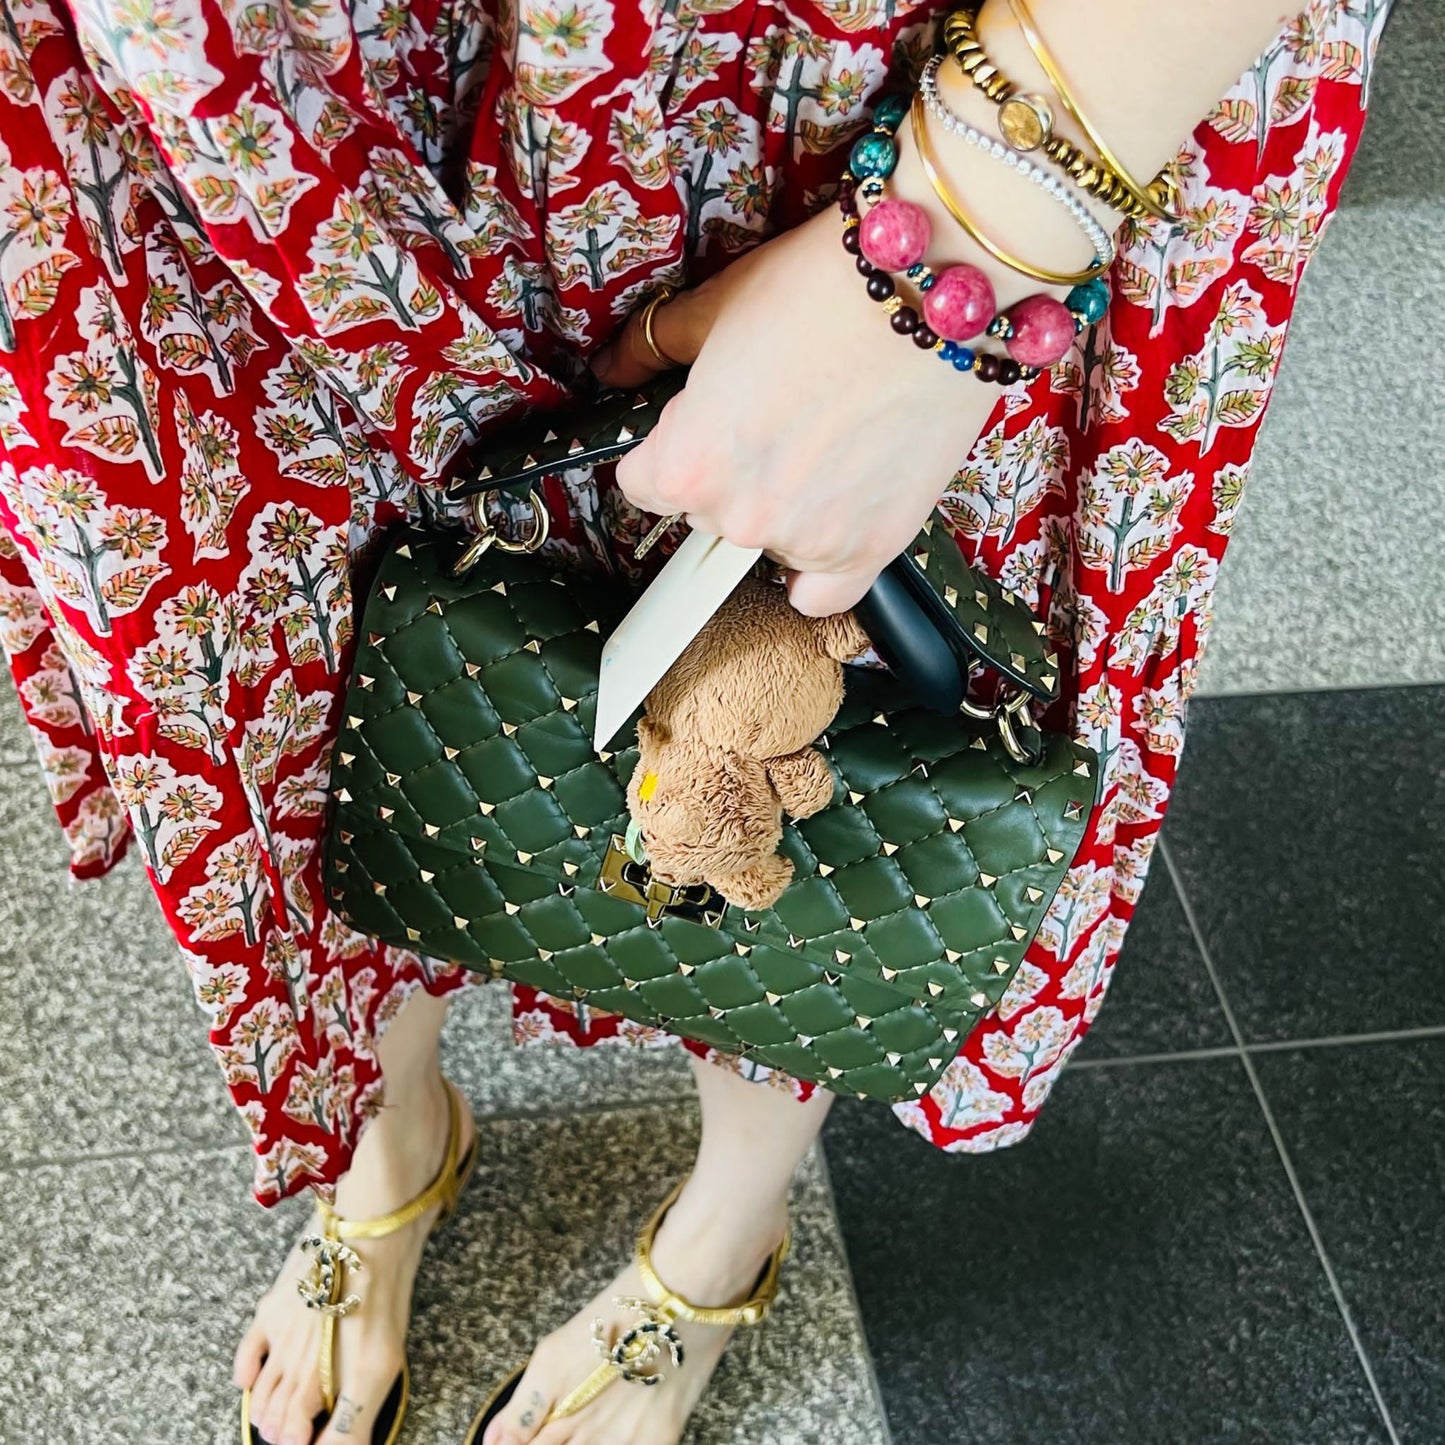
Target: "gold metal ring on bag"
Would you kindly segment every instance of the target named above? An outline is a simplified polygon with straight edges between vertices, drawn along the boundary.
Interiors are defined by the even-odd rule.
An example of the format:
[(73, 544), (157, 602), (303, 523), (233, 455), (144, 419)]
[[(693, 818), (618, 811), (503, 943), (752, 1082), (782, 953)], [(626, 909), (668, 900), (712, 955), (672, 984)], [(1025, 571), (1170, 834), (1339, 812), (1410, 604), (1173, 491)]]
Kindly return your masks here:
[(486, 501), (490, 492), (475, 493), (470, 500), (470, 508), (476, 534), (458, 558), (453, 569), (453, 575), (462, 576), (493, 546), (508, 554), (530, 554), (540, 549), (547, 541), (550, 531), (550, 515), (539, 492), (533, 487), (527, 499), (533, 513), (533, 530), (524, 538), (515, 541), (501, 535), (486, 514)]

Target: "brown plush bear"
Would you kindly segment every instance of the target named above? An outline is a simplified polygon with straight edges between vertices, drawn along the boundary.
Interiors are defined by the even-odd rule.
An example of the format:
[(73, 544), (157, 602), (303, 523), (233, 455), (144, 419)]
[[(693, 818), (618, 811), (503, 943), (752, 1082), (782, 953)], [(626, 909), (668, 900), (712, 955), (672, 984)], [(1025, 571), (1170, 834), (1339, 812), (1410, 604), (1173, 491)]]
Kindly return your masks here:
[(781, 584), (751, 577), (743, 582), (649, 695), (638, 728), (640, 758), (629, 785), (628, 803), (643, 838), (654, 878), (674, 886), (707, 882), (734, 904), (750, 911), (772, 906), (790, 882), (794, 865), (778, 853), (784, 813), (799, 819), (816, 813), (831, 801), (835, 782), (825, 759), (812, 745), (831, 723), (842, 700), (842, 663), (864, 652), (869, 640), (850, 613), (817, 620), (794, 611)]

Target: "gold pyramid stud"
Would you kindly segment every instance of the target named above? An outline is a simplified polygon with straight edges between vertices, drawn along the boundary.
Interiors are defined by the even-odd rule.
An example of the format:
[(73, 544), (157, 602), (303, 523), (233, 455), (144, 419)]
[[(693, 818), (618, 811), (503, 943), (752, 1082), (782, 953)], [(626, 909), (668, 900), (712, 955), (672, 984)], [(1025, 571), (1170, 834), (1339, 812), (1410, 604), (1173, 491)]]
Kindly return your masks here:
[(830, 876), (836, 871), (834, 865), (819, 862), (817, 869), (818, 875), (826, 878)]
[(841, 965), (851, 962), (852, 954), (842, 949), (835, 949), (834, 954), (835, 962)]
[(956, 1042), (959, 1037), (958, 1030), (951, 1028), (946, 1028), (942, 1031), (945, 1041), (951, 1043)]
[(996, 974), (1001, 975), (1006, 974), (1009, 970), (1010, 965), (1007, 960), (1000, 958), (994, 958), (992, 965), (993, 969)]
[(1039, 682), (1042, 687), (1048, 691), (1052, 691), (1057, 681), (1057, 674), (1052, 672), (1046, 672), (1040, 675)]
[(887, 727), (889, 726), (889, 720), (886, 714), (880, 712), (873, 715), (872, 722), (876, 725)]
[(534, 855), (532, 852), (518, 850), (516, 854), (517, 861), (525, 866), (532, 862)]
[(605, 939), (603, 935), (596, 933), (592, 933), (589, 940), (591, 945), (595, 947), (604, 943)]
[(946, 961), (950, 964), (957, 964), (962, 957), (962, 953), (956, 950), (950, 949), (945, 949), (945, 955)]
[(826, 984), (830, 986), (836, 986), (840, 981), (840, 976), (832, 971), (825, 971), (823, 977)]
[(408, 691), (406, 694), (408, 705), (415, 706), (421, 701), (422, 695), (418, 692)]
[(538, 461), (535, 455), (529, 453), (523, 459), (523, 468), (531, 468), (538, 465)]
[(788, 946), (793, 949), (799, 949), (803, 947), (805, 940), (790, 933), (787, 940)]
[(338, 754), (341, 765), (349, 767), (355, 762), (355, 755), (350, 753), (341, 752)]
[(515, 916), (519, 911), (521, 905), (508, 901), (504, 903), (504, 911), (509, 916)]
[(898, 970), (887, 968), (889, 967), (880, 967), (880, 975), (886, 981), (893, 981), (898, 975)]
[(1022, 672), (1026, 670), (1026, 659), (1020, 654), (1016, 652), (1011, 652), (1009, 658), (1011, 665), (1018, 671)]
[(422, 881), (426, 883), (430, 883), (434, 880), (436, 875), (433, 871), (425, 869), (420, 869), (419, 874)]
[(373, 690), (375, 679), (373, 676), (358, 674), (358, 683), (361, 688), (368, 691)]
[(1027, 931), (1024, 927), (1017, 925), (1010, 926), (1010, 932), (1015, 941), (1021, 941), (1027, 937)]
[(448, 746), (444, 746), (444, 756), (449, 761), (454, 761), (459, 755), (459, 750), (453, 747)]
[(934, 526), (934, 521), (932, 517), (924, 522), (921, 530), (924, 536), (931, 536)]
[(373, 881), (372, 886), (372, 891), (378, 896), (384, 896), (387, 891), (387, 884), (377, 881)]
[(765, 992), (765, 1001), (770, 1005), (777, 1005), (781, 1000), (781, 995), (771, 992)]
[(540, 961), (550, 961), (553, 956), (553, 952), (545, 949), (538, 949), (537, 956)]
[(591, 830), (590, 826), (584, 825), (574, 825), (573, 830), (576, 837), (580, 839), (584, 839), (590, 836)]
[(922, 570), (926, 570), (929, 562), (929, 552), (922, 550), (918, 550), (913, 555), (913, 559), (916, 565)]
[(977, 605), (983, 610), (987, 610), (989, 606), (989, 598), (987, 594), (981, 590), (976, 590), (974, 594), (974, 599)]
[(899, 850), (900, 845), (889, 842), (883, 842), (881, 850), (882, 855), (890, 857), (894, 856)]
[(433, 838), (439, 835), (440, 829), (439, 825), (425, 824), (424, 829), (425, 835), (429, 838)]
[(453, 915), (453, 922), (455, 927), (460, 930), (466, 930), (468, 926), (468, 920), (459, 915)]
[(1023, 803), (1031, 806), (1034, 800), (1033, 792), (1025, 787), (1019, 789), (1015, 796), (1014, 801)]
[(544, 443), (554, 442), (558, 440), (558, 436), (554, 429), (549, 429), (543, 439)]
[(1081, 816), (1083, 809), (1083, 804), (1075, 800), (1071, 800), (1064, 806), (1063, 815), (1066, 820), (1072, 821), (1076, 820)]
[(982, 1008), (986, 1007), (989, 1001), (986, 995), (981, 992), (976, 992), (970, 995), (970, 1001), (972, 1005), (978, 1008)]
[(476, 851), (485, 851), (486, 845), (486, 839), (476, 836), (471, 836), (469, 840), (472, 849)]
[(1042, 637), (1046, 630), (1045, 624), (1042, 620), (1033, 619), (1031, 624), (1036, 634)]
[(936, 1070), (940, 1069), (943, 1064), (942, 1058), (934, 1057), (930, 1057), (928, 1063), (930, 1068)]
[(889, 1064), (896, 1067), (902, 1060), (902, 1053), (890, 1052), (884, 1056)]
[(557, 886), (559, 896), (566, 898), (571, 898), (575, 893), (575, 885), (567, 884)]
[(525, 644), (523, 649), (531, 652), (535, 654), (540, 654), (540, 642), (536, 639), (531, 639)]
[(480, 669), (480, 664), (470, 663), (463, 664), (467, 677), (475, 679), (479, 675)]
[(835, 1079), (842, 1076), (842, 1070), (832, 1066), (829, 1066), (827, 1070), (829, 1077)]
[(495, 813), (496, 805), (489, 802), (479, 802), (478, 809), (480, 815), (490, 817)]
[(612, 751), (602, 750), (598, 754), (599, 761), (605, 764), (609, 763), (615, 755)]
[(635, 438), (635, 433), (631, 428), (624, 425), (619, 430), (616, 436), (616, 441), (620, 443), (629, 442)]
[(502, 734), (509, 738), (514, 736), (518, 730), (517, 724), (507, 722), (502, 722), (501, 727)]
[(715, 1006), (709, 1006), (707, 1012), (714, 1020), (724, 1018), (724, 1010)]
[(957, 589), (951, 585), (945, 587), (944, 592), (945, 601), (948, 606), (952, 608), (957, 606), (959, 599), (959, 594)]
[(1049, 848), (1046, 851), (1047, 860), (1052, 864), (1056, 864), (1064, 859), (1065, 854), (1060, 850)]
[(685, 976), (690, 976), (696, 972), (696, 965), (683, 963), (679, 963), (678, 970)]
[(970, 744), (970, 748), (975, 750), (986, 751), (988, 745), (981, 735), (973, 738)]
[(915, 893), (914, 898), (915, 905), (921, 909), (925, 909), (931, 906), (932, 900), (929, 896)]
[(408, 559), (413, 556), (409, 543), (403, 543), (396, 548), (396, 555)]
[(416, 942), (420, 940), (421, 936), (419, 931), (412, 927), (407, 927), (406, 932), (409, 941)]
[(353, 801), (352, 796), (347, 788), (343, 787), (338, 790), (336, 795), (339, 802), (348, 803)]
[(395, 811), (392, 807), (380, 806), (378, 812), (381, 819), (385, 821), (390, 821), (394, 816)]
[(594, 633), (600, 634), (600, 625), (595, 619), (585, 624), (584, 630)]
[(856, 791), (849, 791), (848, 798), (851, 804), (856, 805), (862, 802), (865, 796), (862, 792)]
[(1030, 886), (1026, 890), (1026, 898), (1032, 903), (1036, 903), (1042, 900), (1044, 896), (1043, 892), (1038, 888)]
[(349, 715), (345, 719), (347, 727), (354, 729), (361, 727), (363, 721), (361, 717)]
[(574, 862), (567, 861), (562, 864), (563, 872), (570, 877), (575, 877), (579, 871), (579, 865)]
[(508, 595), (506, 581), (498, 581), (490, 590), (495, 593), (504, 597)]
[(565, 697), (559, 698), (564, 711), (569, 712), (575, 711), (578, 705), (577, 700)]
[(1080, 760), (1073, 769), (1075, 775), (1088, 778), (1091, 774), (1090, 766), (1086, 760)]
[(960, 831), (965, 825), (963, 820), (951, 817), (948, 820), (948, 825), (951, 832), (956, 833)]
[(866, 920), (859, 919), (855, 917), (849, 917), (849, 925), (852, 930), (856, 932), (862, 932), (866, 926)]
[(944, 991), (943, 986), (935, 982), (928, 983), (928, 991), (934, 998), (942, 995)]
[(928, 1087), (925, 1083), (919, 1082), (913, 1085), (913, 1089), (916, 1095), (922, 1097), (927, 1091)]
[(874, 1020), (869, 1016), (857, 1015), (855, 1019), (855, 1026), (864, 1031), (869, 1030)]
[(998, 880), (997, 876), (982, 872), (979, 873), (979, 883), (985, 888), (991, 888), (995, 886)]
[(544, 790), (550, 790), (553, 786), (555, 781), (551, 776), (538, 775), (537, 780), (540, 787)]
[(436, 598), (432, 598), (426, 610), (438, 616), (442, 615), (443, 609), (442, 603)]
[(398, 786), (401, 780), (400, 775), (395, 773), (387, 772), (385, 776), (388, 785), (394, 787)]
[(753, 946), (741, 943), (735, 943), (734, 947), (734, 951), (737, 956), (746, 957), (753, 951)]
[(973, 629), (974, 635), (979, 642), (986, 645), (988, 641), (988, 629), (986, 625), (981, 623), (976, 623)]

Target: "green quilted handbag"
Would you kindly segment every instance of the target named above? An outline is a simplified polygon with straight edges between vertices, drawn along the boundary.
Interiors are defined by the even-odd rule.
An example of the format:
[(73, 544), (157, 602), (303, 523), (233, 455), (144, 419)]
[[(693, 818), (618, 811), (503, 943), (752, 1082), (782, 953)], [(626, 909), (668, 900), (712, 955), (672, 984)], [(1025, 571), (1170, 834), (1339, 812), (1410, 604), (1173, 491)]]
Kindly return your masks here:
[[(912, 553), (985, 661), (1008, 678), (1005, 704), (949, 716), (897, 705), (897, 687), (885, 671), (851, 667), (843, 706), (820, 746), (838, 778), (832, 805), (785, 828), (782, 849), (795, 865), (794, 881), (771, 910), (744, 913), (706, 887), (668, 888), (626, 853), (626, 787), (637, 757), (631, 728), (612, 751), (595, 752), (591, 738), (601, 647), (632, 599), (600, 580), (556, 571), (540, 559), (488, 550), (464, 576), (456, 575), (458, 539), (410, 531), (391, 541), (367, 604), (332, 775), (334, 813), (326, 856), (326, 882), (338, 910), (358, 929), (387, 942), (512, 980), (574, 1005), (622, 1015), (841, 1092), (894, 1101), (924, 1095), (1008, 987), (1078, 848), (1097, 789), (1097, 758), (1064, 734), (1032, 731), (1022, 750), (1010, 730), (1023, 702), (1057, 695), (1058, 671), (1027, 611), (989, 579), (970, 572), (952, 540), (928, 527)], [(595, 438), (549, 438), (563, 456), (599, 458)], [(533, 448), (524, 484), (555, 459)]]

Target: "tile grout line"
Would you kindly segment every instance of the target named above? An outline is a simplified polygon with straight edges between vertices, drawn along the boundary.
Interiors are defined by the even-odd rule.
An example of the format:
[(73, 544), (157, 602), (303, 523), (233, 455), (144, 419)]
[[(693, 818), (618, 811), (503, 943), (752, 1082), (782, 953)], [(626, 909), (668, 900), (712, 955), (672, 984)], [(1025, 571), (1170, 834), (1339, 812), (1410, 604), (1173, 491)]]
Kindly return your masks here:
[[(1249, 1055), (1297, 1050), (1412, 1041), (1445, 1037), (1445, 1024), (1405, 1029), (1248, 1043), (1243, 1045), (1243, 1052)], [(1072, 1060), (1069, 1069), (1117, 1067), (1125, 1065), (1199, 1061), (1236, 1057), (1241, 1049), (1232, 1045), (1150, 1053)]]
[(814, 1146), (824, 1192), (842, 1254), (848, 1297), (858, 1329), (863, 1349), (868, 1388), (876, 1409), (882, 1432), (883, 1445), (894, 1445), (894, 1440), (857, 1291), (852, 1263), (837, 1207), (836, 1195), (821, 1134)]
[(1239, 1057), (1255, 1095), (1290, 1186), (1363, 1372), (1392, 1445), (1402, 1445), (1349, 1306), (1306, 1198), (1291, 1156), (1283, 1137), (1219, 975), (1171, 853), (1161, 837), (1158, 848), (1177, 893), (1192, 935), (1213, 986), (1230, 1031), (1237, 1044)]

